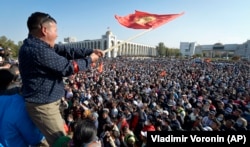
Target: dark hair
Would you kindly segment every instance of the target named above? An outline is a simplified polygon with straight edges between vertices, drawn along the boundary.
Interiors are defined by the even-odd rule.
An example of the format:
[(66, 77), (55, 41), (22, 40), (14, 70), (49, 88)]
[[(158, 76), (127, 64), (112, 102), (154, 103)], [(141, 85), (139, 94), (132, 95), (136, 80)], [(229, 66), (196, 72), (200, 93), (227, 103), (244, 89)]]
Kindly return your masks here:
[(1, 80), (0, 85), (0, 90), (6, 90), (7, 88), (13, 80), (14, 79), (14, 75), (7, 69), (1, 69), (0, 72), (0, 82)]
[(94, 140), (97, 134), (97, 129), (95, 125), (92, 120), (88, 119), (83, 119), (85, 120), (80, 120), (76, 122), (76, 124), (73, 135), (73, 142), (75, 147), (79, 147), (83, 145), (84, 144), (90, 143), (90, 142)]
[(10, 68), (9, 69), (9, 70), (14, 76), (13, 80), (16, 81), (20, 79), (18, 79), (19, 77), (19, 69), (18, 65), (14, 64), (12, 64)]
[(56, 20), (48, 14), (47, 13), (39, 12), (35, 12), (30, 15), (32, 16), (29, 16), (27, 23), (27, 25), (29, 32), (34, 31), (32, 30), (40, 29), (43, 23), (48, 22), (55, 22), (56, 24)]

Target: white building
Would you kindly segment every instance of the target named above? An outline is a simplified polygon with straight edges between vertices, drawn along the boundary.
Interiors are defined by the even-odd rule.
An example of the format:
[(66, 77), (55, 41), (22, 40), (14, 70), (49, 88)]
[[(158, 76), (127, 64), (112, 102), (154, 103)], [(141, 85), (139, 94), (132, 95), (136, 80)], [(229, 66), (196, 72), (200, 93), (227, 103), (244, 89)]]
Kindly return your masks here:
[(77, 41), (75, 37), (66, 37), (68, 38), (64, 38), (64, 42), (67, 43), (76, 42)]
[(114, 49), (106, 53), (105, 57), (115, 57), (119, 56), (134, 57), (152, 57), (157, 55), (156, 47), (151, 46), (147, 45), (130, 42), (126, 42), (122, 40), (118, 40), (116, 36), (110, 31), (107, 31), (105, 35), (102, 35), (102, 37), (100, 39), (88, 40), (74, 42), (62, 43), (66, 46), (69, 46), (79, 48), (86, 47), (84, 48), (96, 49), (100, 49), (105, 50), (110, 48), (114, 48)]
[(226, 57), (239, 56), (242, 58), (244, 58), (250, 60), (250, 40), (247, 40), (247, 41), (241, 44), (228, 44), (216, 43), (212, 45), (200, 45), (194, 42), (181, 42), (180, 45), (180, 52), (181, 52), (183, 56), (192, 56), (196, 54), (199, 54), (204, 57), (212, 57), (210, 58), (217, 57)]

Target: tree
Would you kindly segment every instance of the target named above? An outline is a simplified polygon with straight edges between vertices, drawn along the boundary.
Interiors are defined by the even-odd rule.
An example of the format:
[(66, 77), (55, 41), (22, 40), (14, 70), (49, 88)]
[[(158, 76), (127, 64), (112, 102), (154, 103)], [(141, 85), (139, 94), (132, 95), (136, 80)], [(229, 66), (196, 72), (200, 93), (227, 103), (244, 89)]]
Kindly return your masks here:
[(174, 57), (179, 56), (181, 55), (180, 50), (181, 49), (173, 48), (167, 48), (167, 56), (176, 56)]
[(237, 61), (240, 60), (240, 56), (233, 56), (232, 59), (233, 61)]
[(166, 54), (166, 48), (163, 42), (161, 42), (157, 45), (159, 46), (156, 46), (156, 50), (158, 51), (159, 56), (165, 56)]

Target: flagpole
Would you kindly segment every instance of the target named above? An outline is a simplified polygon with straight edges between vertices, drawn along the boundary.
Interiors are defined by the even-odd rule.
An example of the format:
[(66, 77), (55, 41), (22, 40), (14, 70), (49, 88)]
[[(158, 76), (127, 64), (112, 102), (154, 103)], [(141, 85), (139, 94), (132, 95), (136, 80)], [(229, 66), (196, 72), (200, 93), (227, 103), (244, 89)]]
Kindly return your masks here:
[(109, 48), (105, 50), (104, 49), (104, 54), (110, 51), (111, 51), (121, 45), (125, 44), (127, 42), (139, 37), (140, 36), (141, 36), (146, 33), (152, 30), (153, 30), (153, 28), (149, 28), (151, 29), (148, 29), (136, 35), (131, 37), (124, 41), (118, 44), (116, 44), (116, 45)]

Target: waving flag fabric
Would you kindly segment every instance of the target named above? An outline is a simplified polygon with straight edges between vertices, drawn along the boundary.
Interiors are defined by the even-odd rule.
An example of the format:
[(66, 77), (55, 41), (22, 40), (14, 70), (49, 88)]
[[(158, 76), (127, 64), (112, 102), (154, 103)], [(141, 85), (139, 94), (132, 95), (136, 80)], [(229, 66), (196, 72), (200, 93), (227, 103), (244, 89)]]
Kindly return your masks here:
[(134, 14), (130, 14), (126, 16), (119, 16), (115, 15), (115, 17), (121, 25), (122, 25), (129, 28), (138, 29), (146, 29), (155, 28), (160, 26), (180, 16), (184, 14), (184, 12), (183, 12), (179, 14), (163, 14), (163, 15), (147, 13), (147, 12), (138, 11), (136, 10)]

